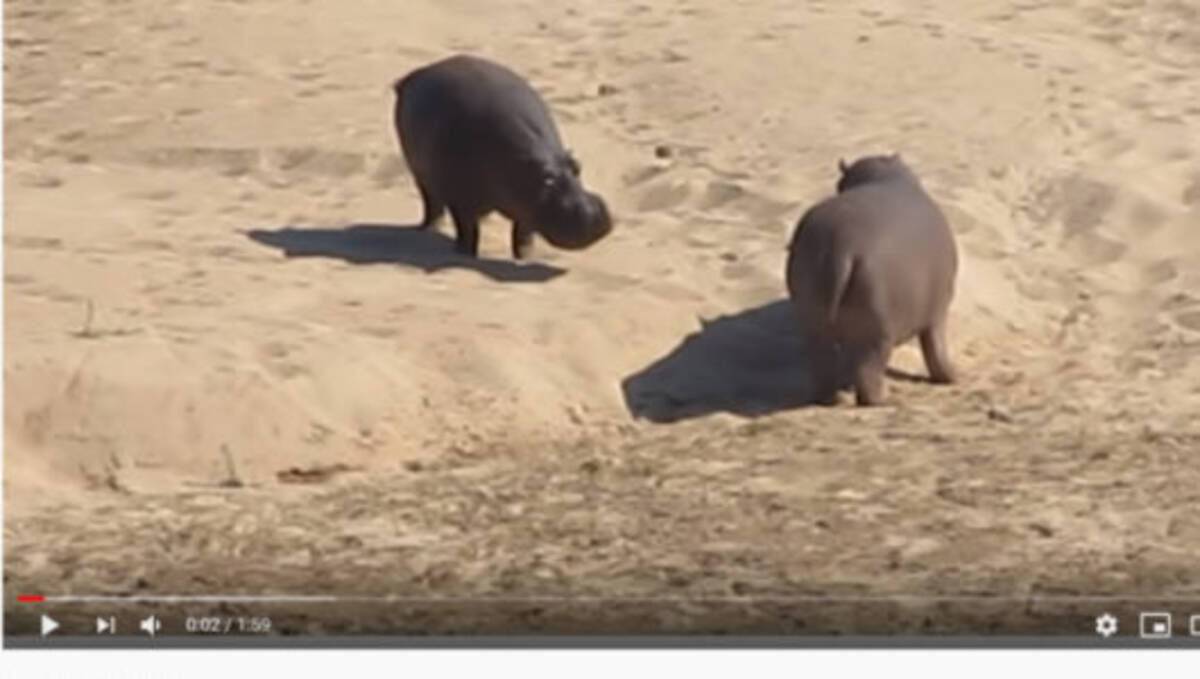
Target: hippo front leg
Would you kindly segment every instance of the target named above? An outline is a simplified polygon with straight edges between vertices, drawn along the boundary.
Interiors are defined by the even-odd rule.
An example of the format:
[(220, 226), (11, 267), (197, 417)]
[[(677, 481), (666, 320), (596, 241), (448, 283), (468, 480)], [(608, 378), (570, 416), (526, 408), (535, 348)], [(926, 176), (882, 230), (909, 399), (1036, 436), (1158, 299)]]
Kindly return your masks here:
[(511, 241), (512, 254), (514, 259), (521, 260), (528, 256), (532, 248), (533, 242), (534, 231), (522, 225), (522, 222), (514, 221), (512, 226)]
[(456, 251), (464, 256), (478, 257), (479, 233), (479, 216), (473, 211), (452, 207), (450, 211), (456, 228)]

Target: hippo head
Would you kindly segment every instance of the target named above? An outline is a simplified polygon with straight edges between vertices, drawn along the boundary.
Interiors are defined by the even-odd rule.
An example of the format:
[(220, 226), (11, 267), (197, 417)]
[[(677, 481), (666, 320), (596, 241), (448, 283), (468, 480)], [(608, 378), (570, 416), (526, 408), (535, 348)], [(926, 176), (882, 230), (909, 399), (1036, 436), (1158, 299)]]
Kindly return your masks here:
[(915, 182), (919, 183), (916, 177), (901, 158), (899, 153), (888, 155), (865, 156), (848, 165), (843, 160), (839, 160), (840, 177), (837, 186), (838, 194), (864, 184), (881, 181), (902, 180)]
[(585, 248), (597, 242), (612, 230), (612, 220), (604, 200), (597, 194), (585, 190), (580, 178), (581, 170), (579, 163), (568, 153), (562, 153), (551, 162), (540, 167), (537, 195), (530, 219), (530, 226), (551, 244), (561, 249), (576, 250)]

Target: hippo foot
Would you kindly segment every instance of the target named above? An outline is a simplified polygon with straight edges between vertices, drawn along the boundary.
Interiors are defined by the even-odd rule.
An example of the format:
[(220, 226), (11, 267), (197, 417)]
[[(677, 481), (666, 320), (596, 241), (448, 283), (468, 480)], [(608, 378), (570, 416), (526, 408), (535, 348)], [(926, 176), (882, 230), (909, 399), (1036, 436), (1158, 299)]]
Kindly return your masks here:
[(842, 400), (839, 392), (835, 390), (822, 395), (817, 396), (814, 401), (815, 405), (823, 407), (835, 407), (841, 404)]
[(885, 404), (885, 397), (881, 379), (877, 381), (873, 380), (869, 383), (856, 385), (855, 390), (855, 402), (858, 407), (867, 407), (880, 406)]

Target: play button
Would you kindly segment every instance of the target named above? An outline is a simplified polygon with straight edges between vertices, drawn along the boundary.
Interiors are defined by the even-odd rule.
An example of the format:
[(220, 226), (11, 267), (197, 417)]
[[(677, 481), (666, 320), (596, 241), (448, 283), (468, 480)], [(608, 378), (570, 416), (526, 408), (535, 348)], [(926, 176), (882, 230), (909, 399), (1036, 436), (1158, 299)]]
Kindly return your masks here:
[(43, 614), (41, 617), (41, 634), (43, 637), (55, 631), (59, 627), (59, 623), (48, 616)]

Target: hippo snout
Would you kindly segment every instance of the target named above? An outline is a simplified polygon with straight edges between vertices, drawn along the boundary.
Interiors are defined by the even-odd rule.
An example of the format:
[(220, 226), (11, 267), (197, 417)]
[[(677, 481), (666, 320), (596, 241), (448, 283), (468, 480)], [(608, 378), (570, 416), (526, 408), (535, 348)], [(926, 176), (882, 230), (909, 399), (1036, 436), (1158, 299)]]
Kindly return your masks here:
[(567, 201), (562, 210), (554, 210), (556, 214), (546, 215), (546, 219), (539, 224), (538, 231), (548, 242), (558, 248), (570, 250), (581, 250), (594, 244), (610, 233), (613, 227), (612, 217), (603, 198), (596, 193), (582, 192), (577, 200)]

